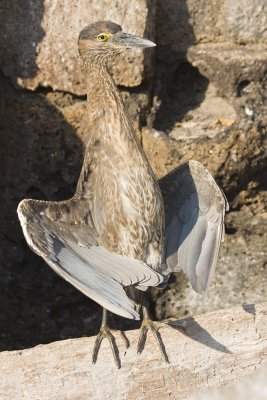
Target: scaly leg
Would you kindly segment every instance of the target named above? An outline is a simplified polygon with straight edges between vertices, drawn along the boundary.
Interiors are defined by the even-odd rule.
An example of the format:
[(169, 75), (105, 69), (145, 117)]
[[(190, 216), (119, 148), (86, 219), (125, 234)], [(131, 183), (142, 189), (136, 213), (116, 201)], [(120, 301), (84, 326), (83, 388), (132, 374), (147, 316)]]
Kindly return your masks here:
[(143, 319), (140, 330), (139, 341), (138, 339), (137, 350), (137, 354), (141, 354), (145, 346), (147, 335), (147, 333), (149, 329), (151, 330), (159, 348), (162, 356), (163, 360), (169, 363), (168, 357), (166, 353), (165, 347), (160, 334), (157, 330), (161, 327), (161, 323), (154, 321), (151, 320), (147, 307), (144, 305), (142, 305)]
[[(115, 362), (117, 367), (120, 369), (121, 365), (119, 357), (119, 353), (115, 340), (114, 336), (112, 334), (107, 322), (107, 310), (103, 308), (103, 312), (102, 321), (99, 333), (98, 334), (95, 341), (92, 357), (92, 363), (94, 364), (96, 363), (99, 351), (102, 341), (104, 338), (108, 338)], [(124, 333), (125, 332), (119, 331), (121, 334), (127, 349), (129, 346), (129, 342), (127, 338)]]

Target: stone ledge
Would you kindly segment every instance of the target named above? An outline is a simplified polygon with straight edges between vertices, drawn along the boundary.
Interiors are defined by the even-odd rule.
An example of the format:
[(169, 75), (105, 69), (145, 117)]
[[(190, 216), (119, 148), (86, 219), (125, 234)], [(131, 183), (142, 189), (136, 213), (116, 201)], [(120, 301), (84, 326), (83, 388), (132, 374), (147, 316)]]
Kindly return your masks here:
[(91, 364), (91, 355), (95, 337), (66, 340), (21, 351), (4, 352), (0, 354), (0, 391), (2, 400), (43, 399), (127, 399), (186, 399), (198, 393), (208, 391), (214, 388), (230, 384), (252, 374), (255, 370), (267, 362), (267, 303), (257, 304), (216, 311), (192, 318), (172, 322), (173, 328), (164, 326), (160, 330), (170, 362), (168, 365), (162, 361), (153, 337), (149, 335), (145, 349), (140, 357), (136, 355), (136, 345), (139, 331), (128, 331), (127, 336), (131, 344), (130, 348), (126, 350), (119, 335), (116, 337), (121, 359), (122, 367), (119, 371), (114, 364), (108, 342), (104, 339), (96, 366)]

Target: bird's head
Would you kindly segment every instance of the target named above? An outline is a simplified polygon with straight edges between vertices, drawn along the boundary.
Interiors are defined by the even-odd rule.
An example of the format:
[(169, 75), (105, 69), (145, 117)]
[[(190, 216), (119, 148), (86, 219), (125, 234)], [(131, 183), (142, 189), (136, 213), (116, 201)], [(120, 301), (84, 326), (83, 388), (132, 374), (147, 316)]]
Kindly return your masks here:
[(107, 59), (111, 56), (119, 53), (128, 48), (147, 48), (156, 46), (156, 44), (149, 40), (144, 38), (126, 33), (123, 32), (121, 26), (109, 21), (99, 21), (91, 24), (85, 27), (80, 33), (78, 43), (79, 54), (83, 58), (96, 59)]

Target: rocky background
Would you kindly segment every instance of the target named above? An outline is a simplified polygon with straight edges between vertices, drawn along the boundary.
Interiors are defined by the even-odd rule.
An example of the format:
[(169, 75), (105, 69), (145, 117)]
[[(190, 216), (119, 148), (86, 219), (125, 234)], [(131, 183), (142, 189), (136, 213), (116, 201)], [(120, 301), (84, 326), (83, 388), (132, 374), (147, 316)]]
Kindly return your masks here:
[[(212, 0), (208, 2), (201, 0), (137, 0), (133, 1), (81, 0), (62, 1), (56, 0), (16, 0), (0, 2), (0, 63), (1, 112), (0, 161), (2, 176), (0, 183), (1, 194), (0, 211), (0, 305), (0, 349), (18, 349), (62, 339), (96, 334), (101, 318), (100, 308), (61, 279), (37, 256), (27, 248), (16, 214), (17, 204), (25, 197), (54, 200), (67, 199), (73, 194), (83, 159), (83, 136), (79, 128), (86, 101), (86, 90), (81, 63), (77, 51), (77, 37), (80, 30), (89, 23), (98, 20), (109, 19), (122, 25), (125, 31), (145, 36), (157, 42), (157, 50), (128, 51), (116, 65), (110, 65), (113, 75), (122, 92), (136, 131), (159, 178), (186, 159), (198, 159), (211, 170), (229, 200), (230, 210), (226, 218), (226, 238), (221, 250), (216, 273), (207, 295), (198, 295), (193, 292), (182, 273), (175, 275), (165, 291), (153, 290), (151, 310), (155, 318), (182, 317), (232, 305), (259, 302), (267, 298), (267, 137), (266, 130), (267, 110), (266, 106), (267, 52), (267, 6), (265, 0)], [(137, 327), (136, 323), (114, 316), (111, 325), (125, 329)]]

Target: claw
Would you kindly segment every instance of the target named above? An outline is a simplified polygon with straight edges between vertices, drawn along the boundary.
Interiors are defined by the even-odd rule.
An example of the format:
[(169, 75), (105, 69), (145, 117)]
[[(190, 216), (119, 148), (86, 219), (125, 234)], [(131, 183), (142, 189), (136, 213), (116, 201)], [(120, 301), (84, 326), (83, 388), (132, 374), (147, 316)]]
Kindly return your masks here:
[(162, 357), (165, 362), (169, 363), (169, 360), (166, 352), (165, 347), (160, 334), (158, 330), (160, 329), (161, 324), (155, 322), (148, 318), (144, 318), (141, 325), (139, 338), (137, 346), (137, 353), (139, 356), (142, 352), (145, 346), (147, 335), (147, 333), (149, 329), (151, 330), (153, 335), (156, 340), (158, 346)]
[[(95, 364), (97, 360), (98, 355), (101, 344), (104, 338), (107, 338), (109, 341), (113, 356), (117, 368), (121, 368), (121, 364), (119, 356), (119, 352), (114, 336), (113, 336), (109, 327), (107, 324), (107, 312), (104, 308), (103, 312), (103, 316), (102, 323), (100, 329), (100, 330), (96, 338), (92, 355), (92, 363)], [(127, 349), (129, 346), (129, 342), (124, 332), (120, 331), (119, 331)]]
[(112, 352), (113, 356), (115, 362), (117, 367), (120, 368), (121, 366), (119, 357), (118, 353), (118, 349), (116, 344), (115, 339), (107, 325), (103, 326), (102, 325), (95, 341), (92, 357), (92, 363), (94, 364), (96, 363), (99, 351), (102, 341), (104, 338), (108, 338)]

